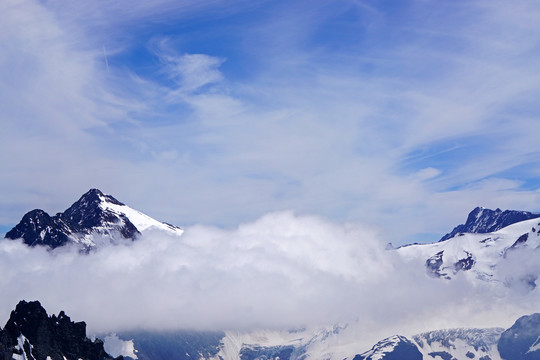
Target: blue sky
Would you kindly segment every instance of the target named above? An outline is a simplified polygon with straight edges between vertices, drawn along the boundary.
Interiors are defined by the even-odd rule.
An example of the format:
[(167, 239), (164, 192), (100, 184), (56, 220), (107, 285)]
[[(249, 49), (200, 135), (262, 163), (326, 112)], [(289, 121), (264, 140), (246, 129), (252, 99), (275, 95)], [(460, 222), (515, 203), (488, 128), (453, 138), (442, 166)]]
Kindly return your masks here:
[(61, 212), (92, 186), (158, 219), (183, 226), (199, 223), (227, 227), (254, 220), (269, 212), (285, 210), (318, 215), (339, 222), (359, 222), (377, 228), (385, 240), (397, 243), (435, 240), (463, 220), (474, 206), (496, 207), (540, 211), (539, 170), (540, 21), (540, 7), (533, 1), (363, 1), (359, 0), (327, 1), (114, 1), (57, 1), (7, 0), (0, 3), (0, 122), (0, 165), (0, 233), (15, 225), (27, 210), (39, 207), (51, 213)]

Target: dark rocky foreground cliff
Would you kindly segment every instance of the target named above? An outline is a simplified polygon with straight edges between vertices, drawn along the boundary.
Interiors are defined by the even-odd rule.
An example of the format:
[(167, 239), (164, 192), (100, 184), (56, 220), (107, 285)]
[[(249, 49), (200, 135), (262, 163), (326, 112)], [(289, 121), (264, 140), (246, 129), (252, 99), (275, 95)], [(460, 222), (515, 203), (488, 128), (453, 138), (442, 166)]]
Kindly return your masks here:
[[(29, 302), (21, 301), (11, 313), (9, 320), (0, 332), (0, 360), (7, 360), (66, 360), (108, 360), (113, 358), (104, 351), (103, 341), (97, 339), (92, 341), (86, 337), (86, 324), (82, 322), (73, 322), (63, 311), (57, 315), (48, 316), (45, 310), (38, 301)], [(117, 360), (123, 359), (120, 356)]]

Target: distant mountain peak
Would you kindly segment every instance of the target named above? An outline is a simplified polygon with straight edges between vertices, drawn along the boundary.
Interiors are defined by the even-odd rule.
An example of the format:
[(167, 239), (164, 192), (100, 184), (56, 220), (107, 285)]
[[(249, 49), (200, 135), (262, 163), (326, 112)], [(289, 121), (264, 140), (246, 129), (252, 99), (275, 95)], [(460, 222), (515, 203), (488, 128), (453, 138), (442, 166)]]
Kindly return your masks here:
[(110, 204), (121, 206), (126, 206), (110, 195), (106, 195), (97, 189), (91, 189), (69, 208), (64, 213), (60, 214), (61, 218), (66, 222), (75, 233), (88, 233), (88, 229), (94, 229), (98, 227), (111, 227), (119, 230), (124, 238), (134, 238), (139, 232), (137, 229), (126, 216), (112, 211), (103, 205)]
[(53, 249), (68, 243), (77, 243), (87, 249), (95, 247), (95, 235), (107, 238), (112, 242), (123, 239), (135, 240), (143, 230), (150, 228), (157, 228), (178, 234), (183, 233), (180, 228), (157, 221), (127, 206), (110, 195), (105, 194), (98, 189), (94, 188), (84, 194), (64, 212), (51, 216), (44, 211), (39, 209), (33, 210), (24, 215), (21, 221), (4, 236), (8, 239), (17, 239), (22, 238), (24, 243), (30, 246), (43, 245)]
[(494, 210), (483, 207), (476, 207), (468, 215), (466, 223), (456, 226), (453, 230), (442, 237), (439, 241), (443, 241), (451, 238), (460, 233), (490, 233), (501, 229), (515, 223), (540, 217), (540, 214), (525, 211), (511, 210), (507, 210), (503, 211), (499, 208)]
[(98, 189), (91, 189), (81, 196), (82, 197), (63, 213), (62, 217), (71, 223), (76, 223), (81, 226), (84, 226), (83, 221), (92, 215), (92, 213), (98, 212), (102, 213), (101, 205), (104, 203), (109, 203), (122, 206), (125, 205), (110, 195), (106, 195)]

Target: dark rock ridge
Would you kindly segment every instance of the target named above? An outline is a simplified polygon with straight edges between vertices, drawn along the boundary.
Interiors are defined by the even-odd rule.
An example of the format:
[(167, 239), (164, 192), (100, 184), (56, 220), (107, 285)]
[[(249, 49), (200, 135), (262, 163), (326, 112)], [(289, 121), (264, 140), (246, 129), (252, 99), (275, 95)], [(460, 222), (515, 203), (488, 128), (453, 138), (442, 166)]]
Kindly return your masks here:
[(91, 189), (63, 213), (59, 213), (52, 217), (44, 211), (39, 209), (33, 210), (24, 215), (21, 221), (4, 236), (8, 239), (17, 239), (22, 238), (24, 243), (30, 246), (43, 245), (53, 249), (71, 242), (79, 242), (82, 237), (91, 233), (97, 233), (103, 235), (109, 235), (118, 234), (125, 239), (135, 239), (139, 231), (124, 214), (118, 214), (110, 210), (100, 207), (101, 203), (105, 202), (117, 205), (125, 205), (109, 195), (105, 195), (99, 189)]
[[(82, 322), (72, 322), (68, 316), (62, 311), (58, 316), (48, 316), (45, 310), (38, 301), (29, 302), (21, 301), (12, 313), (3, 330), (0, 330), (0, 359), (5, 360), (18, 359), (49, 360), (96, 360), (113, 359), (104, 350), (103, 342), (98, 339), (92, 341), (86, 337), (86, 324)], [(118, 356), (117, 360), (123, 359)]]
[(453, 237), (460, 233), (488, 233), (493, 232), (515, 223), (540, 217), (540, 214), (533, 213), (524, 211), (508, 210), (503, 211), (497, 208), (496, 210), (487, 209), (482, 207), (477, 207), (469, 213), (466, 223), (457, 226), (449, 233), (443, 236), (439, 241), (443, 241)]
[(540, 359), (540, 313), (536, 313), (531, 315), (522, 317), (517, 320), (514, 325), (504, 332), (502, 334), (498, 344), (498, 349), (502, 359), (507, 360), (536, 360)]

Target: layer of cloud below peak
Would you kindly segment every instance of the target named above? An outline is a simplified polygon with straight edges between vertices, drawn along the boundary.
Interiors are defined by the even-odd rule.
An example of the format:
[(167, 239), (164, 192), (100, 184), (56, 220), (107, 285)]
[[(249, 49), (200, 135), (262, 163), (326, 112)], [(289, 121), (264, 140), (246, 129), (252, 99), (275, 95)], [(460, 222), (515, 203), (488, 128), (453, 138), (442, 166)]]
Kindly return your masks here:
[[(388, 251), (373, 230), (358, 224), (338, 224), (313, 216), (298, 216), (288, 212), (268, 214), (254, 222), (243, 224), (234, 230), (227, 231), (209, 227), (198, 226), (187, 228), (183, 236), (169, 238), (158, 233), (149, 233), (132, 243), (107, 246), (89, 254), (79, 254), (76, 249), (62, 248), (49, 252), (42, 248), (29, 248), (17, 241), (0, 241), (0, 284), (4, 291), (0, 305), (0, 318), (8, 318), (10, 309), (21, 299), (40, 300), (51, 314), (64, 310), (76, 320), (86, 320), (91, 331), (107, 332), (130, 329), (215, 329), (245, 330), (266, 328), (283, 329), (340, 323), (358, 324), (360, 329), (370, 329), (366, 337), (398, 332), (405, 333), (451, 327), (474, 326), (506, 326), (519, 315), (536, 310), (538, 290), (522, 293), (501, 285), (472, 283), (459, 276), (451, 281), (429, 278), (422, 262), (407, 262), (400, 259), (394, 251)], [(503, 271), (512, 272), (516, 264), (509, 262)]]

